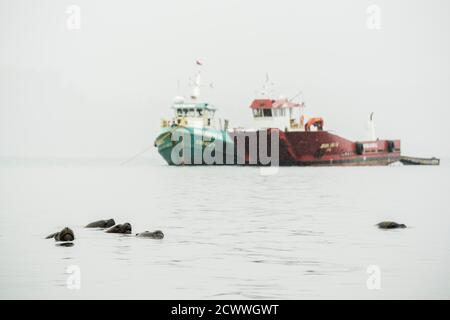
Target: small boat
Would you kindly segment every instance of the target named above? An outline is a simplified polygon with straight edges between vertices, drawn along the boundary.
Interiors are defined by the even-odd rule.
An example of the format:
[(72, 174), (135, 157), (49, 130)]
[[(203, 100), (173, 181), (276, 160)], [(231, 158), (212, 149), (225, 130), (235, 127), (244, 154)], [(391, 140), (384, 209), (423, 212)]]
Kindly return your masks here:
[(440, 159), (434, 157), (430, 158), (419, 158), (415, 157), (401, 156), (400, 160), (399, 160), (402, 164), (407, 165), (439, 165), (440, 163)]

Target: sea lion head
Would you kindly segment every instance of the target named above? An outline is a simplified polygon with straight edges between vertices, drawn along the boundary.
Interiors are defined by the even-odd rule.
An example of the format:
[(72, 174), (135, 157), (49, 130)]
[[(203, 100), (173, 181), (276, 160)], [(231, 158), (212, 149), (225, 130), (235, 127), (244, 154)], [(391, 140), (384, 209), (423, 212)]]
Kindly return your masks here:
[(121, 225), (121, 229), (122, 233), (131, 234), (132, 230), (132, 227), (130, 223), (125, 223)]
[(110, 219), (106, 220), (100, 220), (92, 222), (85, 226), (87, 228), (107, 228), (111, 227), (115, 225), (115, 223), (114, 219)]
[(391, 229), (402, 228), (406, 228), (406, 225), (404, 224), (400, 224), (396, 222), (390, 221), (384, 221), (377, 224), (377, 226), (381, 229)]
[(75, 239), (73, 231), (70, 228), (66, 227), (60, 231), (57, 237), (59, 241), (72, 241)]
[(125, 224), (121, 224), (115, 225), (106, 231), (108, 233), (116, 233), (131, 234), (132, 228), (130, 224), (128, 223), (123, 223)]
[(162, 231), (158, 230), (157, 230), (153, 232), (153, 237), (156, 239), (163, 239), (164, 237), (164, 235)]
[(164, 237), (163, 231), (157, 230), (153, 232), (147, 231), (145, 231), (141, 233), (137, 233), (136, 235), (137, 237), (146, 238), (159, 239), (163, 239)]

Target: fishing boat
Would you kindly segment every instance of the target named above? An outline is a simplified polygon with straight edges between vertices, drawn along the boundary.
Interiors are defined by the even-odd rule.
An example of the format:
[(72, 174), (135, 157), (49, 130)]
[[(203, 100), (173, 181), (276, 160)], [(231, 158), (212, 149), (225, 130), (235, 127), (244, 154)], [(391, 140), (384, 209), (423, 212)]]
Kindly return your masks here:
[[(228, 152), (228, 157), (233, 157), (233, 143), (227, 131), (229, 121), (215, 118), (217, 109), (213, 104), (200, 100), (201, 74), (199, 69), (196, 74), (191, 95), (187, 99), (183, 96), (178, 96), (174, 98), (172, 108), (174, 112), (172, 119), (162, 119), (161, 131), (155, 141), (154, 146), (157, 147), (159, 153), (169, 165), (212, 165), (225, 164)], [(198, 61), (196, 65), (201, 65)]]

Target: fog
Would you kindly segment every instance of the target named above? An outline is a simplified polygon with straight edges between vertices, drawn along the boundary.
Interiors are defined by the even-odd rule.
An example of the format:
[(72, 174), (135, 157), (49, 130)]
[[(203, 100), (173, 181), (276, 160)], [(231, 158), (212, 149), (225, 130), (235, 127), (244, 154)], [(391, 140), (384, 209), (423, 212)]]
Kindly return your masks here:
[[(213, 83), (213, 89), (206, 85), (202, 92), (203, 98), (219, 107), (219, 117), (230, 119), (231, 126), (246, 126), (251, 124), (249, 105), (264, 82), (267, 72), (275, 86), (275, 95), (293, 96), (302, 90), (308, 116), (322, 116), (325, 120), (325, 128), (350, 139), (365, 138), (365, 126), (370, 112), (374, 112), (377, 137), (402, 140), (402, 153), (406, 155), (448, 157), (450, 153), (449, 137), (450, 77), (450, 3), (444, 0), (384, 1), (343, 0), (297, 1), (235, 1), (180, 0), (160, 1), (0, 0), (0, 157), (129, 157), (152, 144), (159, 131), (161, 118), (170, 116), (173, 97), (179, 93), (178, 82), (183, 93), (187, 93), (187, 80), (195, 72), (195, 60), (201, 60), (204, 84)], [(380, 30), (367, 27), (367, 9), (371, 4), (380, 7)], [(67, 28), (70, 15), (66, 10), (71, 4), (81, 8), (80, 29)], [(145, 155), (158, 158), (156, 149), (152, 149)]]

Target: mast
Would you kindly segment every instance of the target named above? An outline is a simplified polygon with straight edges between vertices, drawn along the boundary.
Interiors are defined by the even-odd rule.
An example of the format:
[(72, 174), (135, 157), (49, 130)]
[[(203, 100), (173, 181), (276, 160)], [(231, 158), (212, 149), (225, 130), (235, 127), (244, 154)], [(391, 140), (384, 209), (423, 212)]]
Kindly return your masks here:
[[(198, 99), (200, 95), (201, 77), (201, 73), (200, 69), (198, 69), (195, 76), (194, 81), (192, 85), (193, 85), (191, 97), (193, 100), (197, 100)], [(202, 63), (197, 60), (196, 62), (196, 66), (199, 68), (201, 65), (202, 67)]]
[(374, 112), (371, 112), (368, 123), (368, 137), (371, 141), (375, 141), (376, 139), (375, 129), (374, 120), (373, 118)]
[(270, 74), (266, 73), (266, 78), (265, 82), (261, 91), (261, 94), (264, 98), (271, 99), (273, 92), (273, 83), (270, 82), (269, 75)]
[(193, 100), (197, 100), (199, 98), (200, 94), (201, 76), (201, 74), (199, 70), (196, 75), (194, 80), (192, 92), (191, 97)]

